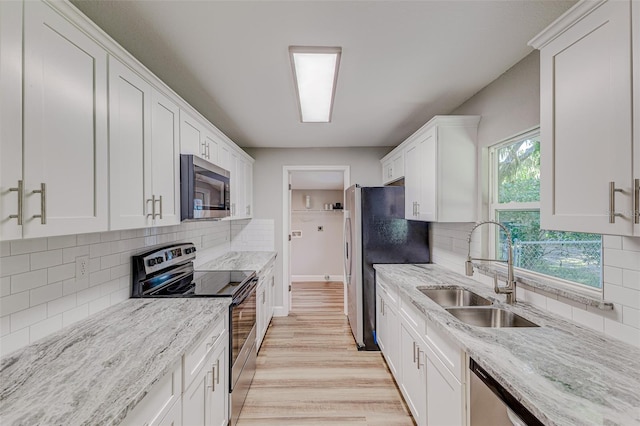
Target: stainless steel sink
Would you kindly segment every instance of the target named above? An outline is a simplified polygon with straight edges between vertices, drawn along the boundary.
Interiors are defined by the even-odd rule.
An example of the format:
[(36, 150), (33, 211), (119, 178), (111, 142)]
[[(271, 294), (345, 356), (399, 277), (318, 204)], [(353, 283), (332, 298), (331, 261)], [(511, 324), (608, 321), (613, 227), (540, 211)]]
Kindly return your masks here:
[(431, 288), (419, 288), (417, 289), (443, 307), (481, 306), (492, 305), (491, 301), (461, 287), (447, 288), (439, 288), (435, 289)]
[(470, 325), (481, 327), (499, 328), (516, 327), (539, 327), (538, 325), (516, 314), (506, 310), (498, 308), (448, 308), (447, 311), (461, 321)]

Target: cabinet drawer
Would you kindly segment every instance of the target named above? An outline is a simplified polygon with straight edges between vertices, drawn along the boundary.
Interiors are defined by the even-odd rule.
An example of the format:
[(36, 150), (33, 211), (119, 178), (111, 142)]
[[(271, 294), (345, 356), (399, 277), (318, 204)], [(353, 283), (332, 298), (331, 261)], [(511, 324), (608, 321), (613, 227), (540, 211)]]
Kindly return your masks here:
[(213, 349), (217, 342), (218, 342), (223, 338), (227, 338), (227, 315), (225, 314), (221, 320), (215, 325), (211, 331), (207, 332), (203, 338), (189, 351), (188, 350), (184, 356), (184, 382), (183, 389), (187, 389), (200, 370), (202, 368), (207, 357)]
[(425, 332), (425, 319), (424, 314), (420, 311), (408, 300), (401, 299), (401, 306), (400, 310), (404, 321), (408, 324), (421, 336), (423, 336)]
[(179, 363), (174, 370), (168, 374), (155, 384), (147, 394), (134, 408), (126, 417), (121, 424), (125, 426), (142, 426), (140, 425), (148, 426), (159, 425), (161, 421), (174, 405), (180, 401), (182, 391), (181, 387), (182, 381), (182, 367)]
[(430, 321), (426, 320), (426, 339), (430, 347), (439, 359), (447, 368), (456, 377), (458, 381), (462, 381), (463, 373), (464, 359), (463, 352), (459, 346), (451, 338), (447, 336)]
[(376, 277), (376, 281), (382, 293), (382, 295), (388, 302), (392, 303), (397, 304), (398, 298), (397, 292), (391, 286), (386, 283), (380, 278)]

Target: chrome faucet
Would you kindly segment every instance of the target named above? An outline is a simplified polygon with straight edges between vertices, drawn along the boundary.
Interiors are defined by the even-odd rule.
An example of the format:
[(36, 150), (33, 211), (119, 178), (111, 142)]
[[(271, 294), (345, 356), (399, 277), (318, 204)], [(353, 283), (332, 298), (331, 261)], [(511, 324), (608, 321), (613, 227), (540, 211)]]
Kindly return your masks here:
[[(474, 272), (473, 260), (497, 262), (507, 263), (508, 267), (508, 274), (505, 288), (498, 285), (498, 280), (497, 271), (494, 275), (494, 291), (498, 294), (506, 294), (506, 302), (513, 305), (516, 301), (516, 286), (513, 267), (513, 247), (510, 231), (502, 224), (496, 221), (483, 221), (477, 223), (471, 230), (468, 235), (468, 255), (465, 264), (465, 271), (467, 276), (472, 276)], [(471, 237), (474, 230), (484, 224), (493, 224), (501, 228), (506, 234), (508, 242), (508, 260), (492, 259), (472, 258), (470, 254), (471, 244)]]

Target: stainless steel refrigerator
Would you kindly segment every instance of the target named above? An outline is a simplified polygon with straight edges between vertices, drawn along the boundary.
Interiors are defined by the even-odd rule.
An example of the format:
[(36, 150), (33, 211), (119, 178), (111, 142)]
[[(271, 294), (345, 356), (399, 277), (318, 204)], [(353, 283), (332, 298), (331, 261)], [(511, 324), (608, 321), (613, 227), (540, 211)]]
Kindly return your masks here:
[(378, 350), (375, 335), (376, 313), (375, 274), (373, 264), (429, 263), (430, 259), (428, 243), (428, 226), (427, 222), (409, 221), (404, 218), (404, 187), (362, 187), (354, 185), (345, 190), (345, 219), (344, 264), (347, 283), (348, 317), (352, 332), (359, 349), (366, 350)]

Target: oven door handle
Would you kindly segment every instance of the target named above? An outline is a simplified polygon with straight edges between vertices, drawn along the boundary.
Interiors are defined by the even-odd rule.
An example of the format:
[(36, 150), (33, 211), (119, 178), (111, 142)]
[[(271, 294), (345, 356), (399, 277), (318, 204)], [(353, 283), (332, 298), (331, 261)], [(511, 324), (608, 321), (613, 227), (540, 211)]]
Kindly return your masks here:
[(250, 281), (240, 293), (238, 296), (233, 298), (232, 301), (231, 306), (238, 306), (243, 302), (250, 296), (252, 292), (254, 292), (257, 285), (258, 278), (254, 276)]

